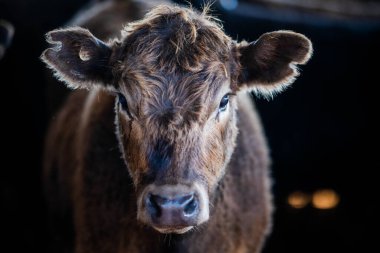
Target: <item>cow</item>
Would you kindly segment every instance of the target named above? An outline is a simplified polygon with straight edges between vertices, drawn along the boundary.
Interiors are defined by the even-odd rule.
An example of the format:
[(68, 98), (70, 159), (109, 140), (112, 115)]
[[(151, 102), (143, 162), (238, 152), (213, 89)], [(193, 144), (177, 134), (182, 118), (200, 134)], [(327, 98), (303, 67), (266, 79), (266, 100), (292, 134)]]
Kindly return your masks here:
[(269, 98), (287, 88), (299, 74), (297, 65), (306, 63), (312, 54), (312, 43), (303, 35), (290, 31), (278, 31), (266, 33), (253, 42), (237, 42), (224, 33), (219, 21), (207, 13), (207, 8), (201, 12), (189, 8), (163, 4), (154, 8), (140, 20), (130, 23), (123, 28), (120, 36), (104, 41), (94, 36), (89, 30), (79, 27), (68, 27), (51, 31), (46, 37), (51, 46), (43, 52), (41, 58), (60, 80), (73, 91), (52, 123), (47, 136), (44, 164), (44, 181), (58, 240), (56, 251), (83, 253), (100, 252), (117, 252), (146, 253), (158, 252), (259, 253), (271, 228), (272, 203), (268, 149), (261, 123), (251, 98), (250, 91)]
[(12, 24), (7, 21), (3, 20), (0, 19), (0, 60), (4, 57), (6, 50), (11, 44), (14, 34), (14, 28)]

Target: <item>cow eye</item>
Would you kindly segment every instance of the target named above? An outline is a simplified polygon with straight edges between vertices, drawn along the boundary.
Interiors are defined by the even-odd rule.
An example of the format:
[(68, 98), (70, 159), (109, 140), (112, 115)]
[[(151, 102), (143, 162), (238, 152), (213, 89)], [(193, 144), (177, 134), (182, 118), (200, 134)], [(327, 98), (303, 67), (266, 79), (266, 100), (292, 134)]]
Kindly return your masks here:
[(219, 105), (219, 110), (220, 112), (225, 111), (228, 105), (229, 101), (229, 94), (226, 94), (222, 99)]
[(130, 111), (129, 110), (127, 101), (124, 95), (120, 93), (118, 93), (118, 101), (121, 106), (121, 107), (128, 115), (129, 116), (131, 117)]

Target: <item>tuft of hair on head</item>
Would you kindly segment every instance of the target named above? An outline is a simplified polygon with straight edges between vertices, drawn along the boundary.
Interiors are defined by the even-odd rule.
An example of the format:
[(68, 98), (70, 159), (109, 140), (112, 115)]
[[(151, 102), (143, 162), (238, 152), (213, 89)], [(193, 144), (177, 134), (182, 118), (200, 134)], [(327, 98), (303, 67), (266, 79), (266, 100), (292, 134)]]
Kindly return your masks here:
[(216, 0), (212, 0), (214, 1), (209, 1), (205, 2), (201, 8), (202, 9), (201, 16), (205, 19), (215, 24), (221, 29), (223, 29), (222, 20), (221, 20), (213, 14), (213, 10), (212, 8), (213, 6), (216, 2)]

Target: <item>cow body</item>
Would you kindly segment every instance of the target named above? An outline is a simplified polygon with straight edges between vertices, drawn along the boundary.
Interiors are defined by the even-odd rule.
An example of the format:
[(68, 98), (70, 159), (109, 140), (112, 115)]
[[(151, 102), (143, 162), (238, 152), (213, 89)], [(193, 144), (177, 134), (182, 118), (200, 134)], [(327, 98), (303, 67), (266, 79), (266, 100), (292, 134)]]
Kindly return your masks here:
[[(268, 170), (269, 161), (267, 148), (259, 120), (252, 104), (247, 95), (242, 95), (239, 105), (239, 131), (236, 148), (224, 176), (212, 198), (210, 220), (204, 225), (186, 235), (163, 235), (138, 223), (136, 219), (136, 199), (132, 182), (120, 154), (114, 128), (114, 97), (103, 91), (98, 90), (89, 92), (77, 91), (71, 94), (59, 116), (54, 120), (48, 138), (46, 158), (46, 173), (49, 197), (54, 206), (58, 219), (67, 218), (57, 225), (59, 231), (68, 231), (67, 238), (72, 237), (71, 218), (75, 221), (77, 252), (187, 252), (258, 252), (269, 230), (271, 217), (271, 200)], [(59, 248), (71, 245), (66, 239)]]
[[(120, 39), (105, 43), (95, 37), (87, 30), (77, 27), (56, 30), (47, 34), (48, 42), (56, 46), (44, 51), (42, 58), (69, 87), (81, 89), (72, 92), (51, 125), (46, 144), (44, 177), (54, 233), (54, 252), (129, 252), (133, 253), (154, 252), (237, 252), (259, 252), (270, 229), (272, 204), (270, 190), (268, 149), (258, 116), (246, 90), (251, 90), (270, 96), (291, 83), (298, 74), (296, 64), (304, 64), (311, 56), (311, 43), (305, 36), (288, 31), (267, 33), (254, 43), (237, 43), (224, 34), (212, 17), (189, 9), (165, 5), (156, 8), (143, 19), (126, 27)], [(111, 12), (124, 12), (107, 3), (95, 11), (90, 19), (78, 22), (96, 28), (97, 36), (103, 39), (115, 33), (115, 29), (96, 25)], [(125, 16), (115, 15), (116, 19), (124, 20)]]

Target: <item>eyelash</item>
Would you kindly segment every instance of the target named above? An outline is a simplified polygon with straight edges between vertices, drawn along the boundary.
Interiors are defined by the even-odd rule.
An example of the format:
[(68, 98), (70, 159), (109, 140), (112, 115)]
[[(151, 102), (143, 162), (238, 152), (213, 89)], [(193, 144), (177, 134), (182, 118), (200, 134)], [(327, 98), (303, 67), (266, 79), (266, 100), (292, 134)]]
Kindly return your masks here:
[(129, 110), (128, 104), (126, 99), (124, 95), (120, 93), (118, 93), (118, 102), (123, 110), (125, 111), (130, 118), (132, 118), (132, 116)]
[(230, 102), (230, 100), (231, 96), (235, 96), (237, 94), (230, 92), (226, 94), (225, 94), (221, 100), (219, 104), (218, 113), (220, 113), (226, 111), (227, 107)]
[(229, 103), (229, 99), (230, 95), (228, 94), (226, 94), (226, 96), (225, 94), (220, 102), (219, 107), (218, 111), (219, 109), (219, 112), (222, 112), (226, 110)]

